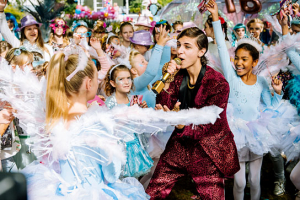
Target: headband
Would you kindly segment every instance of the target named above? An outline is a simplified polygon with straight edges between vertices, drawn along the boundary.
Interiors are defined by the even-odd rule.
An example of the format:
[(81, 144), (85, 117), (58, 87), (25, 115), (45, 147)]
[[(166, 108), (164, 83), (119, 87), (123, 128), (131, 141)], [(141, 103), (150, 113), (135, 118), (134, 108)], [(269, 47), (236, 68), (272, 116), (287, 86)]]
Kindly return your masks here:
[(122, 64), (118, 64), (113, 67), (112, 68), (109, 72), (109, 79), (112, 80), (111, 77), (111, 75), (115, 68), (121, 65), (124, 65)]
[(74, 21), (71, 28), (71, 29), (73, 33), (75, 29), (79, 26), (85, 26), (88, 30), (88, 26), (87, 23), (81, 20), (77, 21), (79, 22), (75, 21)]
[[(255, 38), (252, 37), (248, 38), (244, 38), (239, 40), (237, 44), (237, 46), (241, 46), (239, 45), (246, 43), (246, 44), (250, 44), (251, 45), (257, 49), (257, 51), (261, 53), (263, 50), (262, 46), (255, 40)], [(252, 38), (254, 39), (250, 39)]]
[(78, 63), (76, 68), (70, 75), (66, 77), (66, 80), (69, 81), (73, 78), (74, 75), (80, 71), (84, 70), (87, 65), (88, 61), (88, 58), (86, 54), (82, 48), (80, 46), (76, 45), (70, 45), (64, 49), (65, 59), (63, 60), (67, 61), (69, 56), (75, 54), (73, 55), (78, 55)]
[(110, 32), (108, 35), (107, 39), (106, 40), (106, 44), (108, 44), (109, 39), (114, 36), (117, 36), (115, 34)]

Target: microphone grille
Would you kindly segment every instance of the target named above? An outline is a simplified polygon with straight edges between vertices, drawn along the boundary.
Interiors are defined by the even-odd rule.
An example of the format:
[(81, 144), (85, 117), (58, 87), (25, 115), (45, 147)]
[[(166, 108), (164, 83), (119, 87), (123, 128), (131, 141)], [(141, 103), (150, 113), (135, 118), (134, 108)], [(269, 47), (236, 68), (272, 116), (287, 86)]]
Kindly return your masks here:
[(175, 58), (174, 61), (175, 61), (177, 65), (181, 65), (181, 59), (179, 58)]

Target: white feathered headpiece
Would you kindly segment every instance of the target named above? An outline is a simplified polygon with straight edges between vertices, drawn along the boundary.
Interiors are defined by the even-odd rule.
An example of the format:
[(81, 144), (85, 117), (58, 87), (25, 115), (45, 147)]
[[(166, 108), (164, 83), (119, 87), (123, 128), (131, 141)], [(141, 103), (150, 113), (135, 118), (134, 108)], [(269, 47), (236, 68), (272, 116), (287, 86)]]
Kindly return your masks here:
[(251, 45), (257, 49), (259, 53), (260, 51), (260, 54), (263, 50), (262, 46), (255, 40), (250, 38), (242, 38), (244, 39), (240, 39), (237, 44), (237, 47), (241, 45), (242, 44), (246, 43)]

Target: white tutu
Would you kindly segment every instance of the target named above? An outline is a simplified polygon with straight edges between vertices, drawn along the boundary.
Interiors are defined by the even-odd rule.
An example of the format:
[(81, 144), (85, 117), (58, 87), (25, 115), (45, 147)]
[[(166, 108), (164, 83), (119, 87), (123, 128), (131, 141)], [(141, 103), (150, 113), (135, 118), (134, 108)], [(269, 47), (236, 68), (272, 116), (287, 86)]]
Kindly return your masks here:
[(285, 136), (282, 142), (282, 147), (283, 151), (287, 158), (287, 161), (290, 161), (295, 160), (300, 158), (300, 125), (296, 126), (298, 127), (293, 127)]
[[(269, 152), (273, 155), (277, 155), (281, 152), (281, 147), (280, 143), (283, 137), (289, 130), (292, 125), (297, 119), (297, 110), (287, 101), (282, 101), (279, 106), (275, 109), (264, 109), (261, 113), (260, 118), (249, 122), (239, 118), (235, 118), (233, 115), (233, 105), (228, 103), (227, 111), (227, 115), (228, 121), (230, 128), (234, 135), (234, 139), (239, 153), (240, 155), (244, 149), (249, 149), (250, 152), (258, 156), (262, 156)], [(246, 159), (245, 161), (250, 161)]]

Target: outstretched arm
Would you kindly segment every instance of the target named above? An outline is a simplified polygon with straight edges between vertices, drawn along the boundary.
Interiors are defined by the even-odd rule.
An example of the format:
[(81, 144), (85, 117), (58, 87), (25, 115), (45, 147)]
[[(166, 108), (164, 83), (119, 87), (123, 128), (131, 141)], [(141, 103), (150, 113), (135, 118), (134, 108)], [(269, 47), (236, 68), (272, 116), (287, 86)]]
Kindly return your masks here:
[(7, 3), (7, 0), (0, 0), (0, 29), (2, 36), (5, 40), (6, 41), (10, 44), (15, 48), (19, 47), (20, 46), (20, 42), (16, 36), (11, 32), (9, 28), (6, 20), (6, 16), (4, 12), (4, 9)]

